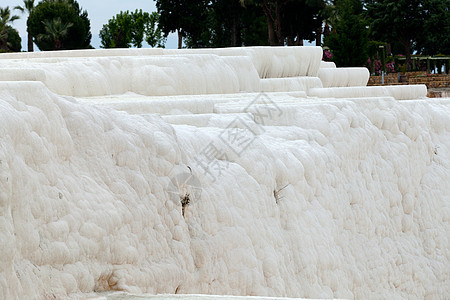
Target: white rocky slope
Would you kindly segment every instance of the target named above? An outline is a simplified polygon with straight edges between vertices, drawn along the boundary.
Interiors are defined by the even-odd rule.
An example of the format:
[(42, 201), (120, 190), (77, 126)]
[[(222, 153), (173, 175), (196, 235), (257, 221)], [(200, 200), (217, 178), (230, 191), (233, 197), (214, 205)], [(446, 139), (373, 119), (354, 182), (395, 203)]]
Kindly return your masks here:
[[(419, 298), (442, 299), (450, 295), (450, 99), (423, 99), (423, 87), (374, 90), (362, 87), (295, 88), (261, 95), (257, 69), (245, 53), (239, 57), (204, 54), (175, 55), (175, 60), (189, 61), (183, 75), (173, 72), (169, 60), (133, 56), (105, 58), (86, 57), (68, 58), (70, 69), (62, 58), (0, 58), (2, 65), (14, 78), (1, 77), (0, 88), (0, 299), (77, 297), (103, 291), (118, 290), (133, 293), (180, 293), (339, 298)], [(141, 94), (110, 95), (111, 89), (122, 83), (120, 92), (143, 92), (147, 74), (124, 65), (107, 78), (93, 74), (98, 58), (107, 69), (116, 61), (128, 61), (138, 68), (142, 62), (157, 64), (158, 74), (168, 68), (173, 79), (161, 95), (180, 95), (155, 97), (150, 88)], [(189, 68), (205, 61), (222, 64), (225, 74), (214, 74), (214, 68)], [(180, 86), (196, 73), (210, 83), (187, 88)], [(136, 80), (125, 84), (121, 68), (138, 79), (139, 89), (134, 90)], [(23, 79), (23, 66), (44, 77)], [(229, 75), (243, 71), (230, 66), (247, 66), (245, 75)], [(289, 63), (290, 77), (280, 78), (288, 81), (297, 76)], [(181, 96), (204, 91), (212, 95)], [(263, 74), (284, 73), (268, 68)], [(80, 98), (58, 95), (50, 90), (63, 94), (88, 97)], [(275, 58), (285, 51), (278, 49), (272, 53)], [(86, 70), (83, 77), (71, 70)], [(150, 78), (153, 69), (146, 65)], [(305, 77), (317, 77), (318, 71)], [(333, 91), (340, 95), (333, 99)]]

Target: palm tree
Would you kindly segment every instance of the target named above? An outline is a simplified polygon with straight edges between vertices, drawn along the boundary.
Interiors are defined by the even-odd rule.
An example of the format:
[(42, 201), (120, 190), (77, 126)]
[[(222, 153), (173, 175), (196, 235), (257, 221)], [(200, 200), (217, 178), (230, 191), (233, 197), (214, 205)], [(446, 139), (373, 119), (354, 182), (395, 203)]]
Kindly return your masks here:
[(337, 9), (335, 3), (334, 5), (334, 1), (328, 1), (327, 5), (325, 7), (322, 12), (322, 16), (324, 20), (323, 20), (325, 24), (324, 27), (324, 36), (328, 36), (330, 33), (330, 28), (332, 29), (331, 30), (335, 31), (335, 27), (340, 18), (338, 9)]
[(11, 11), (9, 7), (10, 6), (8, 6), (4, 8), (0, 8), (0, 50), (7, 51), (9, 50), (8, 41), (8, 35), (7, 31), (8, 27), (8, 24), (18, 19), (19, 19), (19, 17), (14, 15), (11, 15)]
[(53, 41), (54, 45), (54, 50), (59, 50), (63, 48), (63, 44), (62, 40), (68, 33), (69, 28), (74, 25), (71, 23), (63, 23), (59, 17), (49, 20), (45, 20), (41, 22), (44, 24), (46, 33), (37, 35), (37, 39), (40, 41), (44, 40)]
[[(23, 6), (18, 6), (14, 7), (14, 9), (19, 10), (23, 13), (26, 12), (28, 13), (28, 20), (35, 7), (35, 1), (33, 0), (23, 0)], [(33, 46), (33, 37), (28, 33), (28, 52), (32, 52), (34, 51)], [(28, 28), (27, 27), (27, 32), (28, 32)]]

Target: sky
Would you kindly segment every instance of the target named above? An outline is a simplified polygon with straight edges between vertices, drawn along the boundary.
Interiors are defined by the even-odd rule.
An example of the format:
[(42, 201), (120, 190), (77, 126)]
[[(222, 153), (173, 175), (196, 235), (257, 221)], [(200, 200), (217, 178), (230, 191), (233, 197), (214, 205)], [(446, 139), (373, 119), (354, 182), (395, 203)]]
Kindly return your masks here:
[[(108, 23), (108, 20), (117, 14), (121, 11), (141, 9), (148, 12), (156, 11), (155, 1), (151, 0), (77, 0), (83, 10), (87, 10), (91, 25), (91, 32), (93, 36), (91, 43), (95, 48), (100, 48), (100, 40), (98, 36), (99, 32), (104, 24)], [(26, 23), (27, 14), (22, 15), (20, 11), (15, 11), (15, 14), (20, 16), (22, 18), (13, 22), (12, 26), (18, 30), (22, 40), (22, 50), (26, 51), (27, 48), (26, 43), (27, 40)], [(0, 7), (10, 6), (11, 9), (18, 5), (23, 5), (23, 0), (0, 0)], [(170, 34), (166, 44), (166, 48), (177, 48), (177, 39), (175, 34)], [(40, 1), (36, 0), (37, 4)]]

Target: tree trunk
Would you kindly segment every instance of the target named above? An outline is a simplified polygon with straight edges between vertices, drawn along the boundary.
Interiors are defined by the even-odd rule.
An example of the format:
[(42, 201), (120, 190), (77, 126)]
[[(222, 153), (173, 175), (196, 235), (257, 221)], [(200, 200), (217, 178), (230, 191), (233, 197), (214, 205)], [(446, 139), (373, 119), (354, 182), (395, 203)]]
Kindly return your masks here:
[(237, 47), (241, 47), (242, 46), (241, 31), (241, 26), (239, 21), (237, 22), (236, 35), (236, 45)]
[(411, 70), (411, 46), (412, 45), (408, 44), (405, 50), (406, 50), (406, 70), (409, 71)]
[(271, 18), (267, 18), (268, 32), (269, 43), (271, 46), (275, 46), (276, 44), (274, 28), (274, 26), (273, 22)]
[(316, 37), (316, 43), (315, 41), (316, 46), (321, 46), (322, 44), (322, 25), (321, 23), (320, 27), (317, 28)]
[[(28, 52), (34, 52), (34, 49), (33, 36), (30, 35), (30, 33), (28, 33), (28, 28), (27, 26), (28, 40)], [(29, 14), (27, 21), (30, 19), (30, 15)], [(31, 12), (32, 11), (28, 12), (31, 13)]]
[(237, 47), (237, 22), (235, 17), (233, 17), (232, 23), (231, 42), (231, 46), (235, 47), (236, 45)]
[(405, 62), (406, 66), (406, 70), (409, 71), (410, 71), (411, 67), (411, 52), (412, 42), (411, 42), (408, 40), (400, 40), (401, 44), (405, 47), (405, 52), (406, 60)]
[(294, 39), (290, 36), (288, 36), (287, 39), (287, 46), (294, 46)]
[(330, 35), (330, 27), (328, 23), (325, 23), (323, 32), (323, 36), (326, 37)]
[(63, 44), (62, 43), (59, 39), (56, 39), (54, 43), (54, 49), (52, 50), (58, 50), (62, 49)]
[(33, 38), (29, 33), (28, 35), (28, 52), (34, 52), (33, 39)]
[(276, 45), (274, 28), (274, 24), (270, 8), (269, 7), (267, 1), (264, 1), (263, 6), (263, 10), (266, 17), (268, 29), (268, 33), (269, 43), (271, 46), (275, 46)]
[(179, 29), (177, 30), (178, 34), (178, 49), (182, 49), (182, 41), (183, 37), (181, 29)]
[(284, 36), (282, 35), (281, 22), (281, 11), (280, 2), (278, 1), (276, 1), (276, 10), (275, 8), (276, 14), (276, 31), (278, 42), (279, 45), (283, 46), (284, 44)]

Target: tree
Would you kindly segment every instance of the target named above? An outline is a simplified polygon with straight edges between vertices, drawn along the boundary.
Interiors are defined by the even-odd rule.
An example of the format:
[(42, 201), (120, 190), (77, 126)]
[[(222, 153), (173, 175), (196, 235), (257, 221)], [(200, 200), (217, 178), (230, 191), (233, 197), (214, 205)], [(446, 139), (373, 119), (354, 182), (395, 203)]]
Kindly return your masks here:
[(418, 0), (414, 1), (408, 0), (378, 0), (376, 1), (367, 1), (367, 15), (371, 21), (370, 23), (371, 37), (376, 40), (392, 43), (397, 42), (402, 45), (407, 61), (407, 68), (409, 71), (411, 64), (411, 56), (414, 44), (419, 36), (424, 35), (424, 27), (426, 14), (424, 8), (423, 0)]
[[(63, 46), (61, 49), (82, 49), (91, 48), (90, 41), (92, 36), (90, 32), (90, 22), (86, 11), (82, 11), (77, 1), (75, 0), (43, 0), (35, 7), (30, 16), (27, 23), (29, 32), (32, 36), (37, 38), (41, 34), (47, 34), (46, 27), (46, 21), (51, 21), (60, 18), (66, 24), (72, 23), (66, 34), (60, 41)], [(55, 50), (56, 44), (54, 40), (43, 39), (37, 40), (35, 40), (37, 46), (42, 50)]]
[(213, 47), (242, 46), (242, 36), (241, 32), (243, 28), (242, 20), (245, 12), (245, 10), (241, 5), (239, 0), (216, 0), (211, 3), (209, 10), (208, 19), (209, 24), (206, 29), (209, 30), (208, 42), (204, 44), (207, 46)]
[(324, 2), (320, 0), (289, 0), (284, 2), (284, 5), (280, 8), (281, 10), (280, 16), (281, 20), (280, 24), (283, 43), (286, 41), (287, 45), (303, 45), (303, 40), (307, 40), (312, 41), (318, 37), (320, 38), (322, 30), (322, 19), (320, 13), (324, 6)]
[(63, 39), (67, 36), (69, 28), (70, 28), (74, 25), (71, 23), (66, 23), (62, 22), (61, 18), (58, 17), (52, 20), (44, 20), (43, 23), (45, 27), (45, 33), (42, 33), (37, 36), (37, 41), (45, 41), (54, 43), (53, 49), (58, 50), (63, 49), (64, 45), (63, 44)]
[(241, 35), (242, 45), (247, 46), (256, 46), (269, 45), (269, 40), (268, 36), (267, 23), (265, 16), (261, 7), (254, 5), (246, 5), (246, 6), (241, 17)]
[(162, 30), (161, 29), (159, 25), (159, 21), (160, 15), (156, 12), (152, 12), (149, 17), (148, 21), (145, 25), (145, 33), (146, 37), (145, 39), (148, 44), (152, 47), (156, 47), (163, 48), (167, 38), (163, 36)]
[(21, 38), (17, 30), (12, 27), (9, 25), (6, 26), (7, 29), (6, 30), (8, 37), (7, 41), (8, 49), (9, 52), (20, 52), (22, 47), (21, 42)]
[(450, 54), (450, 13), (449, 9), (450, 5), (450, 0), (426, 0), (424, 3), (425, 12), (424, 33), (420, 36), (417, 37), (417, 42), (414, 48), (420, 53), (428, 55), (445, 54)]
[(0, 8), (0, 51), (6, 52), (10, 51), (11, 46), (10, 39), (11, 30), (9, 24), (10, 23), (14, 22), (15, 20), (19, 19), (19, 17), (11, 14), (11, 10), (8, 6), (4, 8)]
[(335, 27), (339, 18), (337, 8), (336, 10), (335, 1), (333, 0), (329, 0), (331, 1), (326, 1), (326, 3), (325, 7), (321, 10), (321, 14), (324, 24), (322, 34), (323, 32), (324, 37), (327, 37), (331, 32), (331, 27)]
[[(267, 23), (268, 37), (270, 45), (276, 45), (281, 43), (281, 30), (279, 22), (281, 22), (281, 18), (279, 16), (280, 8), (279, 10), (280, 1), (276, 0), (240, 0), (242, 5), (245, 6), (248, 4), (252, 4), (259, 5), (262, 9), (266, 18)], [(276, 41), (278, 37), (278, 42)]]
[[(29, 20), (30, 16), (34, 9), (35, 5), (34, 0), (23, 0), (23, 6), (16, 6), (14, 9), (20, 10), (22, 13), (27, 12), (28, 14), (28, 18)], [(32, 52), (34, 51), (33, 46), (33, 36), (29, 33), (29, 29), (27, 27), (28, 37), (28, 52)]]
[(157, 12), (150, 14), (141, 10), (137, 10), (134, 12), (121, 12), (111, 19), (103, 27), (100, 33), (102, 48), (128, 48), (132, 46), (141, 48), (145, 37), (147, 42), (153, 47), (158, 46), (163, 47), (165, 40), (162, 35), (161, 31), (158, 27), (158, 18), (159, 16)]
[(141, 48), (143, 40), (144, 40), (145, 26), (149, 21), (150, 18), (148, 13), (147, 12), (143, 13), (142, 9), (139, 11), (137, 11), (131, 14), (132, 18), (131, 17), (132, 25), (132, 39), (133, 43), (136, 47)]
[(254, 4), (261, 6), (267, 21), (268, 36), (270, 45), (282, 45), (286, 44), (291, 45), (297, 44), (298, 45), (302, 44), (303, 39), (313, 40), (322, 33), (321, 19), (319, 14), (325, 5), (324, 0), (240, 0), (243, 5)]
[(155, 0), (157, 9), (160, 16), (159, 20), (160, 28), (166, 37), (171, 32), (178, 32), (178, 48), (182, 47), (183, 38), (189, 37), (193, 47), (200, 47), (204, 46), (202, 42), (202, 35), (204, 32), (204, 24), (207, 24), (208, 8), (209, 1), (207, 0), (188, 1), (182, 0)]
[[(244, 7), (241, 5), (239, 0), (212, 0), (208, 8), (207, 23), (203, 27), (203, 31), (201, 35), (202, 39), (202, 45), (205, 47), (234, 47), (256, 45), (268, 45), (266, 21), (262, 10), (260, 6), (249, 4)], [(186, 44), (189, 48), (192, 44), (188, 36), (186, 40)]]
[(100, 32), (101, 44), (101, 48), (130, 48), (132, 41), (132, 34), (131, 30), (132, 22), (132, 18), (129, 11), (123, 12), (122, 11), (114, 17), (108, 21), (108, 24), (104, 25)]
[(336, 3), (337, 12), (339, 16), (333, 29), (329, 36), (326, 37), (324, 41), (325, 46), (329, 47), (333, 55), (333, 61), (340, 67), (362, 66), (367, 62), (368, 56), (368, 31), (362, 16), (363, 9), (360, 0), (338, 0)]
[(11, 28), (8, 23), (11, 23), (19, 18), (18, 16), (13, 16), (11, 15), (11, 11), (9, 7), (4, 7), (6, 8), (0, 8), (0, 51), (2, 52), (6, 52), (10, 51), (11, 46), (10, 37), (11, 32)]

